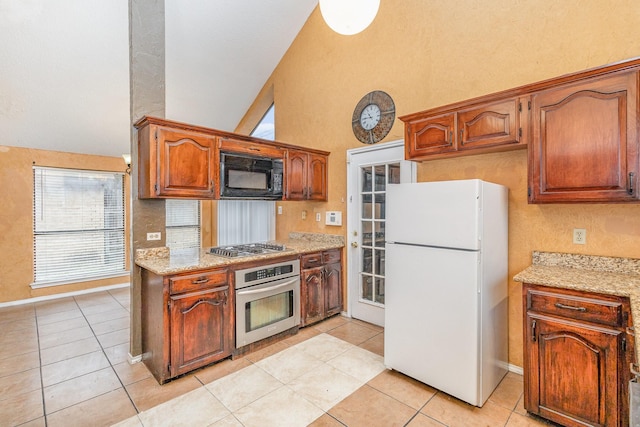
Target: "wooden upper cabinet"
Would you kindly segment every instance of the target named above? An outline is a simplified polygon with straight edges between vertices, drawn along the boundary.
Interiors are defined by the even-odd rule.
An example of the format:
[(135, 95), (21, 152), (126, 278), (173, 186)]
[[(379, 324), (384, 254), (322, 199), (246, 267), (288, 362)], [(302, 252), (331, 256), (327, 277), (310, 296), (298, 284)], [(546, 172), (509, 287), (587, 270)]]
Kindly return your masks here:
[(320, 201), (327, 200), (328, 193), (327, 188), (327, 156), (316, 154), (309, 154), (309, 163), (307, 183), (308, 189), (307, 198), (311, 200), (318, 200)]
[(204, 135), (182, 131), (178, 132), (159, 127), (157, 134), (156, 141), (158, 149), (158, 181), (156, 191), (156, 196), (172, 197), (188, 197), (213, 198), (215, 190), (215, 172), (217, 168), (215, 164), (215, 138)]
[(412, 160), (426, 160), (434, 158), (474, 154), (473, 150), (494, 151), (501, 151), (525, 147), (529, 112), (528, 97), (489, 98), (485, 98), (435, 109), (407, 116), (401, 117), (405, 124), (405, 158)]
[(288, 149), (286, 173), (286, 200), (313, 200), (326, 201), (328, 196), (327, 185), (327, 155), (319, 154), (302, 150), (294, 150)]
[(407, 123), (405, 128), (406, 138), (406, 159), (415, 159), (424, 156), (452, 152), (456, 150), (454, 138), (455, 126), (455, 114), (450, 113), (442, 115), (438, 115), (433, 117), (418, 118)]
[(216, 136), (193, 130), (176, 127), (168, 126), (158, 119), (144, 117), (136, 126), (138, 130), (138, 197), (142, 199), (151, 198), (182, 198), (211, 199), (216, 197), (217, 183), (216, 174), (218, 161), (216, 147), (217, 140)]
[(500, 146), (511, 146), (508, 148), (518, 148), (516, 146), (526, 144), (527, 128), (529, 113), (529, 97), (516, 97), (508, 99), (496, 101), (458, 112), (457, 116), (458, 142), (458, 150), (464, 150)]
[(142, 199), (159, 198), (219, 199), (220, 195), (220, 153), (228, 152), (242, 155), (281, 159), (287, 159), (283, 187), (287, 189), (285, 199), (292, 200), (327, 200), (327, 176), (328, 152), (272, 141), (172, 121), (153, 117), (145, 116), (134, 124), (138, 131), (138, 197)]
[(564, 85), (537, 93), (532, 96), (533, 137), (529, 154), (529, 202), (534, 203), (557, 202), (618, 202), (638, 200), (638, 71), (631, 71), (603, 76)]
[(286, 173), (286, 198), (289, 200), (302, 200), (306, 199), (307, 179), (307, 169), (308, 153), (303, 151), (289, 150), (288, 155)]

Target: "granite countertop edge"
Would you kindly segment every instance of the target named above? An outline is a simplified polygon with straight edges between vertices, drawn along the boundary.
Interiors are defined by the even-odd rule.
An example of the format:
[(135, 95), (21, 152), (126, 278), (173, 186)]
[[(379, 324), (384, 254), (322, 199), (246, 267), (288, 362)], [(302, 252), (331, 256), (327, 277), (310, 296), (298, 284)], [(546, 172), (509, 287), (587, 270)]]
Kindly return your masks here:
[(276, 262), (280, 258), (333, 249), (339, 249), (344, 247), (344, 236), (319, 233), (290, 233), (288, 240), (271, 242), (281, 244), (286, 247), (286, 251), (238, 258), (230, 258), (213, 255), (208, 253), (208, 248), (177, 250), (171, 250), (166, 247), (143, 249), (137, 249), (135, 257), (135, 264), (142, 268), (159, 275), (167, 275), (185, 273), (193, 271), (206, 270), (242, 264), (260, 260)]

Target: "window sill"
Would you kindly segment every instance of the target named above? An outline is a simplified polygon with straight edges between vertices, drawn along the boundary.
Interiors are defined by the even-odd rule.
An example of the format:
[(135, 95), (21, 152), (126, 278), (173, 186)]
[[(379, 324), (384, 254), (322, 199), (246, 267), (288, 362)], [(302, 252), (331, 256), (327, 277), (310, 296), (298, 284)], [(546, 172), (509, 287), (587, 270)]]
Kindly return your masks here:
[(99, 276), (95, 276), (88, 278), (57, 281), (50, 281), (34, 282), (30, 284), (31, 289), (37, 289), (74, 284), (88, 282), (101, 280), (120, 277), (128, 277), (131, 273), (128, 271), (123, 271), (117, 273)]

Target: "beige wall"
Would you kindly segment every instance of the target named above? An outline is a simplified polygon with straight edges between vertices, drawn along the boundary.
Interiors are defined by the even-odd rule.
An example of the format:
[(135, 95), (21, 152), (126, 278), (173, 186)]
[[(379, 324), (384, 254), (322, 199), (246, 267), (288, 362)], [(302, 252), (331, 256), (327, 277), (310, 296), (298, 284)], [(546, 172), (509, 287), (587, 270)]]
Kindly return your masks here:
[[(316, 8), (237, 130), (246, 132), (252, 128), (264, 112), (265, 99), (272, 95), (276, 106), (276, 135), (278, 140), (330, 151), (329, 201), (325, 203), (283, 202), (284, 214), (278, 217), (278, 238), (284, 238), (289, 230), (320, 231), (346, 234), (346, 228), (326, 227), (313, 220), (314, 214), (301, 221), (301, 211), (346, 210), (346, 149), (361, 147), (351, 131), (351, 117), (354, 107), (362, 96), (372, 90), (384, 90), (394, 99), (398, 116), (618, 61), (640, 55), (640, 10), (636, 0), (497, 0), (452, 2), (447, 0), (384, 0), (374, 23), (361, 34), (349, 37), (338, 35), (329, 30)], [(528, 205), (526, 199), (526, 150), (512, 152), (424, 162), (418, 168), (419, 180), (480, 178), (506, 185), (510, 188), (509, 278), (528, 265), (533, 250), (556, 251), (630, 257), (640, 257), (640, 205)], [(509, 280), (510, 363), (522, 366), (520, 284)], [(582, 246), (571, 244), (573, 227), (587, 228), (587, 244)], [(397, 120), (385, 142), (403, 138), (403, 123)]]
[[(123, 172), (126, 167), (122, 158), (95, 156), (4, 146), (0, 146), (0, 181), (3, 197), (0, 212), (0, 302), (21, 300), (34, 297), (87, 289), (95, 287), (129, 282), (129, 275), (115, 278), (42, 288), (32, 290), (29, 285), (33, 282), (33, 165), (64, 168), (115, 171)], [(129, 176), (125, 175), (126, 194), (125, 199), (127, 211), (129, 207)], [(127, 212), (127, 223), (125, 229), (129, 229)], [(126, 247), (129, 248), (128, 233)], [(130, 259), (127, 253), (126, 260)]]

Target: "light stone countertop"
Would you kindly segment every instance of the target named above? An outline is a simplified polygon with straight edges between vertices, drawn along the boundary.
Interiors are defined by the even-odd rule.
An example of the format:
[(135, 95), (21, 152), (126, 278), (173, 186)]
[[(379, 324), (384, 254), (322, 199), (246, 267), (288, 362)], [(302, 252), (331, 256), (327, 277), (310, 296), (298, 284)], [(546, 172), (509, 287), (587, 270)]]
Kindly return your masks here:
[[(635, 321), (640, 322), (640, 259), (596, 256), (533, 251), (532, 265), (514, 276), (514, 281), (560, 288), (600, 293), (626, 297), (630, 299), (632, 321), (636, 330)], [(636, 345), (636, 362), (640, 354), (640, 337), (634, 341)]]
[(286, 250), (281, 252), (242, 257), (231, 258), (213, 255), (207, 252), (209, 248), (174, 250), (164, 247), (145, 249), (136, 250), (135, 262), (137, 265), (158, 275), (167, 275), (200, 270), (205, 270), (234, 265), (260, 260), (277, 262), (277, 258), (344, 247), (344, 236), (316, 233), (290, 233), (288, 240), (271, 242), (284, 245)]

